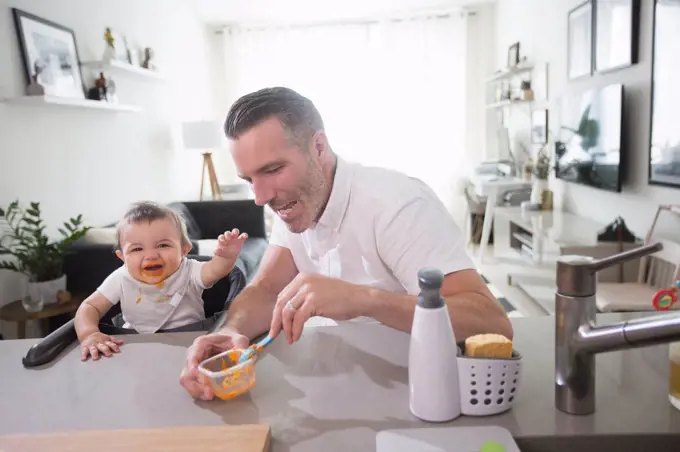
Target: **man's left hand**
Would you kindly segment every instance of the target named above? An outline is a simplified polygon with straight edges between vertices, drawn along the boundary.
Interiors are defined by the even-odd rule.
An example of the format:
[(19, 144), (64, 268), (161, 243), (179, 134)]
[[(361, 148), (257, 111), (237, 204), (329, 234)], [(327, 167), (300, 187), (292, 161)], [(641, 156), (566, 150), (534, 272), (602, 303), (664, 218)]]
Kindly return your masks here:
[(275, 337), (283, 329), (288, 343), (295, 342), (300, 338), (304, 324), (310, 318), (314, 316), (320, 316), (336, 320), (348, 320), (362, 315), (361, 308), (362, 301), (365, 297), (364, 292), (364, 287), (337, 279), (315, 274), (300, 273), (280, 292), (274, 309), (270, 333)]

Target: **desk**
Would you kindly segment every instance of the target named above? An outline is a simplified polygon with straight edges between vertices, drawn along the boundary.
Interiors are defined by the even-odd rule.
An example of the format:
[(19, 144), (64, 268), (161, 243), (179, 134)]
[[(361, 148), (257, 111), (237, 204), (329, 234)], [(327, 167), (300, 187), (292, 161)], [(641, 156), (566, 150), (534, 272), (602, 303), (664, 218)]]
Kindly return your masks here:
[(6, 305), (0, 309), (0, 320), (8, 321), (17, 323), (17, 333), (18, 339), (24, 339), (26, 336), (26, 322), (30, 320), (44, 320), (64, 314), (71, 314), (76, 312), (83, 299), (80, 297), (72, 296), (71, 300), (66, 303), (56, 303), (44, 305), (43, 309), (38, 312), (29, 312), (24, 309), (21, 300), (17, 300)]
[(482, 262), (489, 240), (496, 206), (498, 202), (498, 196), (500, 192), (531, 187), (531, 183), (523, 179), (518, 178), (500, 177), (495, 175), (483, 174), (476, 174), (471, 177), (470, 182), (475, 186), (475, 192), (478, 196), (487, 198), (478, 258), (480, 263)]
[[(61, 431), (215, 425), (270, 424), (273, 452), (344, 451), (375, 451), (377, 433), (386, 429), (442, 426), (419, 421), (409, 412), (408, 353), (410, 336), (380, 324), (342, 323), (337, 326), (305, 328), (301, 341), (289, 346), (281, 336), (265, 349), (256, 366), (257, 385), (250, 393), (229, 401), (194, 401), (179, 384), (179, 375), (189, 346), (198, 333), (180, 333), (124, 336), (120, 355), (82, 363), (75, 343), (53, 362), (41, 368), (24, 369), (20, 359), (37, 340), (0, 340), (0, 435)], [(658, 346), (603, 354), (597, 356), (597, 412), (587, 416), (570, 416), (554, 409), (554, 317), (512, 318), (515, 346), (523, 355), (521, 381), (513, 409), (502, 414), (488, 417), (460, 417), (444, 426), (497, 425), (506, 428), (518, 439), (536, 436), (579, 436), (636, 433), (670, 433), (680, 441), (680, 411), (673, 409), (668, 400), (668, 346)], [(634, 318), (634, 315), (610, 314), (598, 316), (598, 323)]]

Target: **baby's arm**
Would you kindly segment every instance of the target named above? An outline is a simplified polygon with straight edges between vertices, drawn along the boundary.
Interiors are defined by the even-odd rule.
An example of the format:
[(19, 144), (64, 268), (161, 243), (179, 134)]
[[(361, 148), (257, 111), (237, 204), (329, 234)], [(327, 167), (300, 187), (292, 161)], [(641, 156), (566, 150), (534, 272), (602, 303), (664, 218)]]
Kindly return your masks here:
[(75, 316), (74, 324), (77, 335), (79, 341), (82, 342), (93, 333), (100, 331), (98, 327), (100, 318), (114, 305), (106, 297), (97, 291), (96, 291), (80, 304)]
[(81, 345), (82, 360), (86, 360), (90, 355), (95, 360), (99, 359), (100, 354), (106, 356), (119, 352), (119, 347), (124, 341), (101, 333), (98, 326), (101, 318), (114, 304), (119, 301), (122, 295), (120, 278), (121, 272), (115, 271), (105, 279), (96, 291), (80, 304), (75, 316), (74, 324), (78, 339)]
[(239, 234), (239, 229), (233, 229), (232, 231), (228, 231), (218, 237), (218, 246), (212, 259), (202, 266), (201, 277), (203, 284), (208, 287), (212, 285), (219, 280), (227, 276), (234, 266), (237, 258), (245, 241), (248, 237), (247, 233)]

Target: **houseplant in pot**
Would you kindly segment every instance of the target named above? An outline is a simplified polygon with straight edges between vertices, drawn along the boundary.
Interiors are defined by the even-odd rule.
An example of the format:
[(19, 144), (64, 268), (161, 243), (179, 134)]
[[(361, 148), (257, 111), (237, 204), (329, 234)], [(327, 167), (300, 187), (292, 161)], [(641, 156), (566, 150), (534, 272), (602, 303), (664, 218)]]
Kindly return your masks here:
[(552, 170), (551, 159), (546, 150), (547, 143), (538, 151), (535, 164), (533, 166), (533, 174), (534, 178), (532, 186), (531, 199), (530, 197), (531, 203), (542, 204), (544, 192), (548, 190), (548, 181), (551, 170)]
[(57, 292), (66, 289), (66, 276), (63, 272), (63, 261), (71, 245), (83, 236), (91, 228), (83, 226), (82, 214), (70, 219), (58, 230), (61, 236), (58, 240), (52, 240), (45, 232), (46, 226), (41, 217), (40, 202), (31, 202), (28, 208), (23, 209), (18, 200), (10, 203), (6, 209), (0, 208), (0, 217), (4, 217), (9, 226), (5, 235), (0, 238), (0, 269), (7, 269), (22, 273), (28, 276), (29, 293), (32, 301), (38, 305), (38, 311), (42, 304), (49, 304), (57, 302)]

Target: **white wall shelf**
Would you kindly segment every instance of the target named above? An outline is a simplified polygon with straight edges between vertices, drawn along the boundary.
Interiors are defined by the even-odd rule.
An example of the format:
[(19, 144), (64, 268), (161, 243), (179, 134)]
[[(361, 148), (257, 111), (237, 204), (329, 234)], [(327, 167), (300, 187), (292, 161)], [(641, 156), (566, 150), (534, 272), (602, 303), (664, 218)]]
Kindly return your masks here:
[(23, 96), (19, 97), (5, 99), (4, 102), (17, 105), (34, 106), (68, 107), (79, 108), (86, 108), (105, 111), (118, 112), (138, 112), (143, 111), (141, 107), (132, 105), (116, 104), (103, 101), (99, 101), (84, 99), (80, 99), (52, 96)]
[(116, 72), (132, 74), (152, 80), (160, 81), (164, 79), (163, 75), (156, 71), (133, 65), (123, 61), (115, 60), (105, 61), (102, 60), (98, 61), (85, 61), (81, 63), (82, 66), (95, 70)]
[(511, 100), (508, 99), (500, 101), (491, 103), (486, 106), (487, 109), (495, 109), (507, 107), (514, 105), (530, 105), (534, 100), (527, 100), (515, 99)]
[(514, 77), (514, 76), (533, 71), (533, 66), (521, 66), (511, 68), (501, 71), (495, 73), (486, 79), (487, 83), (495, 82), (509, 79)]

